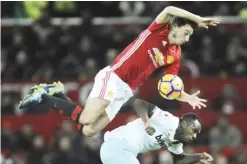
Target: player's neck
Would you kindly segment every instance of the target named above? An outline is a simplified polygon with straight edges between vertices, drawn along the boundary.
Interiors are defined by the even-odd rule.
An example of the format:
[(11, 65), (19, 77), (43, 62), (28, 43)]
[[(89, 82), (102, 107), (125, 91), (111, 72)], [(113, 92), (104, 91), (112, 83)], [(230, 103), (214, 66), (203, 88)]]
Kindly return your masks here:
[(176, 130), (174, 137), (174, 141), (175, 140), (181, 141), (182, 132), (181, 129), (180, 124)]
[(174, 136), (174, 140), (179, 140), (180, 136), (179, 133), (180, 132), (176, 130), (176, 132)]
[(168, 40), (170, 44), (174, 44), (174, 33), (173, 32), (169, 32), (168, 35)]

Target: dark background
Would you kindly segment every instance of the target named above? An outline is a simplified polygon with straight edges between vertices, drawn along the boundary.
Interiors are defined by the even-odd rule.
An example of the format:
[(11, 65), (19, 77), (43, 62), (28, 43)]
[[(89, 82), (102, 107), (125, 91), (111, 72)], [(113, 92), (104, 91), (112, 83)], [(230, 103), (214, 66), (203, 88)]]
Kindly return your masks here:
[[(1, 99), (2, 127), (1, 131), (2, 151), (2, 158), (3, 162), (32, 164), (45, 163), (96, 164), (101, 163), (99, 157), (99, 149), (102, 142), (103, 132), (92, 138), (87, 138), (76, 132), (71, 122), (58, 120), (50, 123), (57, 127), (49, 136), (44, 137), (44, 132), (38, 128), (35, 122), (36, 117), (43, 118), (42, 113), (38, 116), (31, 113), (21, 113), (17, 109), (18, 102), (22, 96), (25, 85), (29, 84), (59, 80), (63, 82), (73, 82), (83, 86), (87, 82), (91, 82), (97, 72), (112, 61), (138, 34), (146, 28), (148, 24), (139, 24), (135, 22), (130, 24), (102, 25), (95, 25), (91, 22), (96, 17), (110, 18), (115, 17), (130, 17), (130, 16), (155, 18), (166, 6), (171, 5), (182, 8), (202, 16), (233, 16), (247, 18), (246, 14), (247, 6), (246, 2), (128, 2), (45, 2), (1, 2), (1, 80), (2, 84)], [(182, 47), (182, 60), (179, 76), (185, 80), (185, 87), (189, 86), (188, 91), (192, 92), (198, 89), (202, 89), (202, 97), (209, 99), (208, 108), (198, 114), (203, 118), (205, 127), (197, 142), (192, 146), (185, 148), (187, 152), (202, 151), (206, 150), (214, 155), (216, 164), (244, 164), (246, 160), (246, 130), (244, 126), (245, 122), (240, 122), (247, 114), (247, 90), (246, 86), (247, 66), (247, 24), (243, 22), (235, 24), (224, 22), (218, 27), (207, 30), (203, 29), (197, 29), (188, 44)], [(174, 101), (165, 101), (156, 93), (151, 98), (147, 94), (155, 91), (144, 85), (141, 96), (178, 115), (191, 110), (182, 103)], [(170, 158), (166, 151), (146, 153), (139, 157), (142, 164), (166, 164), (171, 163)], [(50, 20), (55, 17), (64, 18), (76, 17), (82, 18), (83, 22), (76, 26), (72, 26), (64, 24), (57, 26), (51, 25)], [(34, 22), (25, 26), (3, 24), (3, 20), (7, 18), (16, 18), (15, 23), (21, 18), (29, 18)], [(131, 114), (133, 111), (131, 103), (124, 106), (123, 113)], [(73, 97), (73, 93), (69, 92), (73, 100), (83, 105), (81, 101)], [(129, 115), (125, 121), (132, 120), (133, 116)], [(41, 128), (44, 123), (41, 119), (38, 124)], [(159, 76), (155, 73), (152, 78), (157, 80)], [(52, 115), (55, 121), (59, 116)], [(157, 85), (154, 82), (146, 85)], [(210, 118), (215, 118), (211, 123)], [(21, 126), (17, 120), (21, 120)], [(59, 122), (59, 126), (55, 125)]]

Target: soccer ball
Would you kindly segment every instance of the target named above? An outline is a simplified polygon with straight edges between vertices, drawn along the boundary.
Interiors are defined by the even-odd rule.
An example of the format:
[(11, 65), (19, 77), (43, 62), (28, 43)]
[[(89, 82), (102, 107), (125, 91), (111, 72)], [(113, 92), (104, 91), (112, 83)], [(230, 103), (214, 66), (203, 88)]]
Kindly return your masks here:
[(181, 95), (181, 93), (184, 88), (183, 82), (178, 76), (170, 74), (166, 74), (159, 80), (158, 85), (158, 91), (161, 96), (166, 99), (176, 99), (180, 97)]

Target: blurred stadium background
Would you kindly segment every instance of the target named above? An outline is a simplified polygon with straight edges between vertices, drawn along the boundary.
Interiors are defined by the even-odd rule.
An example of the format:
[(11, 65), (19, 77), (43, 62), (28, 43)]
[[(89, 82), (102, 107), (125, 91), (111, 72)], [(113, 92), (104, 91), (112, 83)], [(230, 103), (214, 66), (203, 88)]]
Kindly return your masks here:
[[(203, 124), (203, 130), (196, 143), (185, 147), (186, 152), (199, 152), (206, 151), (212, 153), (215, 159), (215, 164), (246, 164), (247, 117), (247, 2), (140, 2), (82, 2), (64, 1), (56, 2), (38, 1), (14, 2), (1, 2), (1, 112), (2, 116), (1, 125), (1, 163), (13, 164), (100, 164), (99, 153), (103, 132), (92, 138), (84, 137), (74, 129), (74, 125), (69, 121), (65, 121), (64, 117), (52, 112), (47, 115), (34, 113), (28, 111), (24, 113), (17, 109), (18, 102), (34, 83), (49, 82), (60, 79), (65, 85), (66, 93), (82, 107), (93, 84), (92, 80), (98, 70), (111, 62), (119, 52), (143, 30), (155, 17), (162, 9), (169, 5), (180, 7), (202, 16), (222, 16), (222, 25), (208, 30), (200, 29), (196, 30), (189, 44), (183, 47), (182, 64), (179, 75), (183, 78), (187, 91), (201, 90), (202, 96), (209, 100), (207, 109), (193, 111), (201, 117)], [(150, 102), (155, 103), (178, 116), (188, 111), (192, 111), (189, 105), (175, 101), (166, 101), (157, 94), (156, 85), (161, 73), (157, 71), (138, 91), (138, 96)], [(142, 164), (172, 164), (171, 158), (165, 149), (157, 152), (151, 152), (138, 156)], [(136, 118), (130, 101), (123, 108), (121, 112), (117, 117), (105, 130), (114, 128), (124, 123)]]

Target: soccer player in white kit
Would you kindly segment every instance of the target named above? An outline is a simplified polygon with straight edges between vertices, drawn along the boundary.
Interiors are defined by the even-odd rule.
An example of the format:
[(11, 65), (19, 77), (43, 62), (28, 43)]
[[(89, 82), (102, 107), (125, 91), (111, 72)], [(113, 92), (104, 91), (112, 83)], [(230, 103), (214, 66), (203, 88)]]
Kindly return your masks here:
[[(106, 132), (104, 136), (104, 142), (101, 148), (100, 153), (101, 159), (104, 164), (139, 164), (137, 157), (139, 153), (166, 148), (172, 154), (174, 163), (192, 164), (193, 163), (201, 163), (205, 164), (212, 163), (213, 159), (209, 154), (205, 153), (191, 154), (187, 154), (183, 152), (183, 143), (192, 143), (200, 132), (201, 130), (201, 126), (200, 119), (194, 114), (190, 113), (186, 114), (181, 118), (175, 117), (170, 113), (162, 110), (158, 107), (141, 100), (135, 100), (134, 104), (136, 112), (143, 116), (125, 125), (115, 129), (111, 131)], [(144, 122), (148, 121), (149, 127), (145, 126)]]

